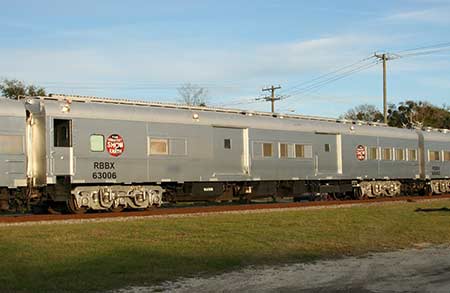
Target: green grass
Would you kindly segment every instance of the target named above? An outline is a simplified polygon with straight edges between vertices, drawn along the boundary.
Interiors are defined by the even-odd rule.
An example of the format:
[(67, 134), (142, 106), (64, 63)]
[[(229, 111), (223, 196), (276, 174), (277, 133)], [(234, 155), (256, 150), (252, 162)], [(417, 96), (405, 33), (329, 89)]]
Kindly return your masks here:
[(442, 200), (431, 203), (408, 203), (346, 208), (294, 211), (281, 211), (255, 214), (228, 214), (193, 217), (148, 219), (117, 222), (39, 225), (0, 227), (0, 292), (80, 292), (106, 290), (132, 285), (149, 285), (183, 276), (216, 273), (248, 265), (271, 264), (314, 260), (345, 255), (359, 255), (364, 253), (410, 247), (414, 244), (426, 242), (435, 244), (450, 243), (450, 212), (441, 211), (427, 212), (415, 212), (416, 208), (440, 208), (450, 206), (450, 200)]

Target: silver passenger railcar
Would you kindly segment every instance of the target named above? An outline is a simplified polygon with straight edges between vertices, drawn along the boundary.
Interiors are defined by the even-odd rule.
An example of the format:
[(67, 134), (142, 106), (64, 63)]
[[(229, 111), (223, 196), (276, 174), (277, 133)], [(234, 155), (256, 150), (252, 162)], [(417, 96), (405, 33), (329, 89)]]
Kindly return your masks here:
[(297, 198), (319, 195), (329, 197), (366, 197), (395, 196), (401, 193), (440, 193), (450, 191), (450, 134), (442, 132), (391, 128), (383, 124), (355, 122), (293, 115), (275, 115), (268, 113), (93, 98), (55, 95), (51, 97), (25, 98), (25, 113), (27, 117), (28, 176), (30, 195), (36, 203), (67, 204), (72, 212), (83, 212), (88, 209), (120, 211), (124, 208), (146, 208), (160, 205), (162, 200), (173, 201), (251, 199), (257, 197), (293, 196)]
[(4, 210), (8, 209), (9, 205), (14, 205), (14, 199), (24, 199), (27, 185), (25, 137), (26, 117), (23, 102), (15, 100), (0, 99), (0, 210)]

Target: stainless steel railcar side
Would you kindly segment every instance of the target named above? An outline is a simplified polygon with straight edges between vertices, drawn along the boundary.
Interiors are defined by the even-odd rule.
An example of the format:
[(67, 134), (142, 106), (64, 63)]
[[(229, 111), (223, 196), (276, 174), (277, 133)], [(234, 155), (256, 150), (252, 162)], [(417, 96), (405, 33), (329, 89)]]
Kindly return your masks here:
[(9, 201), (11, 197), (16, 196), (23, 198), (25, 187), (27, 186), (26, 175), (26, 162), (25, 135), (26, 115), (23, 103), (18, 101), (4, 98), (0, 98), (0, 209), (7, 210), (9, 207)]
[[(425, 154), (429, 141), (436, 139), (419, 131), (392, 128), (380, 125), (369, 125), (362, 123), (342, 123), (336, 120), (219, 110), (201, 108), (177, 107), (139, 103), (65, 97), (54, 97), (41, 99), (45, 113), (46, 189), (44, 193), (53, 201), (66, 201), (70, 196), (73, 210), (96, 209), (120, 209), (125, 206), (141, 208), (160, 204), (163, 187), (169, 200), (213, 200), (222, 198), (314, 193), (350, 193), (359, 188), (362, 192), (361, 196), (398, 195), (403, 187), (412, 182), (416, 189), (424, 188), (427, 168)], [(439, 146), (442, 157), (441, 174), (433, 179), (444, 179), (448, 174), (448, 162), (444, 160), (444, 152), (450, 148), (446, 142), (449, 134), (442, 134), (442, 142)]]

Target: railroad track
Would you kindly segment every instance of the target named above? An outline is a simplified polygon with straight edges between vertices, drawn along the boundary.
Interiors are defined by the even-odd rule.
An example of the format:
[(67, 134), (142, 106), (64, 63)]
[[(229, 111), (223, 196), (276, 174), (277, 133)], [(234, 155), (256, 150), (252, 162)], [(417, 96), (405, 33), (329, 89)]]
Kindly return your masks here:
[(251, 204), (216, 205), (206, 206), (166, 207), (143, 211), (133, 211), (116, 213), (108, 212), (99, 212), (83, 214), (68, 214), (54, 215), (46, 214), (42, 215), (24, 214), (20, 214), (4, 215), (0, 216), (0, 223), (18, 223), (35, 222), (58, 221), (84, 219), (100, 219), (117, 218), (140, 217), (154, 216), (175, 215), (186, 215), (225, 212), (248, 211), (271, 209), (283, 209), (309, 207), (334, 206), (349, 206), (357, 204), (368, 204), (388, 202), (405, 202), (410, 201), (417, 202), (429, 200), (450, 198), (450, 194), (442, 194), (444, 195), (424, 196), (404, 196), (392, 198), (384, 198), (357, 200), (316, 201), (308, 202), (261, 203)]

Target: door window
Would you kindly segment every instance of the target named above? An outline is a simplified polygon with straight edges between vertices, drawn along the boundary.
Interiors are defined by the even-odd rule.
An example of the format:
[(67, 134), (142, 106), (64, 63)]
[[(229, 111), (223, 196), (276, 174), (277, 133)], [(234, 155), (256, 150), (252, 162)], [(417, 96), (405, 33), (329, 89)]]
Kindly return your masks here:
[(54, 146), (57, 147), (72, 147), (72, 141), (71, 120), (55, 119), (54, 120)]

